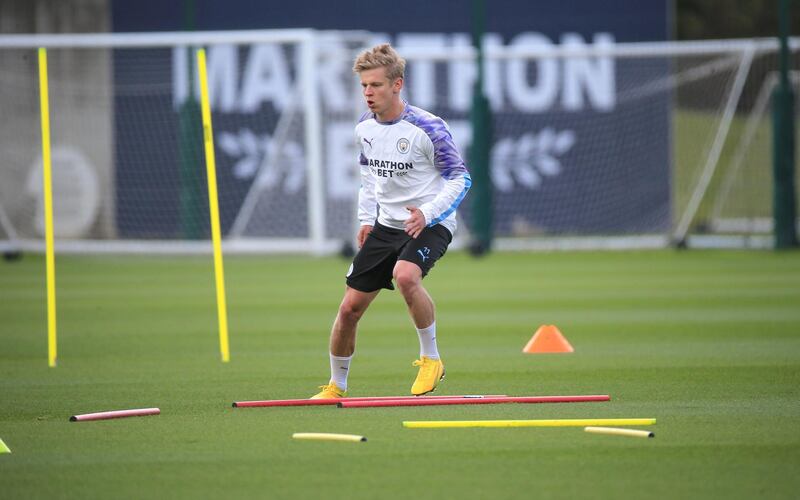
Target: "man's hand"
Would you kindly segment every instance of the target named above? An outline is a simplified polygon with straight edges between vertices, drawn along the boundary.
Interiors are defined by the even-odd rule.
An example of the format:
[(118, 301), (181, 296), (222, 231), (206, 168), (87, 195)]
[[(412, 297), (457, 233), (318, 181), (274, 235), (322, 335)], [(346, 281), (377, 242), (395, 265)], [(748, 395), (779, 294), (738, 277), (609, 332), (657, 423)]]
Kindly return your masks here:
[(426, 225), (425, 215), (416, 207), (412, 206), (406, 206), (405, 208), (411, 213), (410, 217), (404, 222), (405, 228), (405, 232), (415, 239), (416, 239), (425, 227)]
[(357, 237), (357, 244), (359, 249), (362, 247), (367, 237), (374, 227), (371, 225), (362, 225), (359, 230)]

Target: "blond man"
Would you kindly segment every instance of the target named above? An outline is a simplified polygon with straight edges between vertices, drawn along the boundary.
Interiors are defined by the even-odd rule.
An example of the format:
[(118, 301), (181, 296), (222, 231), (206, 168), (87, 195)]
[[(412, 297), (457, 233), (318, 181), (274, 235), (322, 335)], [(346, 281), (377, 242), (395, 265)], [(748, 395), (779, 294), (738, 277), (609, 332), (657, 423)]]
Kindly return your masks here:
[(405, 62), (389, 44), (382, 44), (364, 52), (356, 58), (353, 70), (359, 77), (365, 101), (369, 109), (361, 118), (354, 131), (360, 150), (361, 186), (358, 199), (358, 217), (361, 225), (357, 235), (358, 250), (346, 278), (346, 289), (331, 332), (330, 343), (331, 379), (314, 398), (337, 398), (346, 396), (351, 361), (354, 353), (358, 322), (382, 288), (394, 290), (396, 284), (405, 301), (420, 342), (420, 358), (412, 364), (420, 367), (410, 393), (418, 396), (434, 391), (446, 372), (436, 342), (435, 305), (421, 282), (437, 261), (444, 255), (456, 229), (456, 210), (469, 189), (471, 180), (446, 123), (440, 118), (424, 110), (410, 105), (400, 97), (404, 82)]

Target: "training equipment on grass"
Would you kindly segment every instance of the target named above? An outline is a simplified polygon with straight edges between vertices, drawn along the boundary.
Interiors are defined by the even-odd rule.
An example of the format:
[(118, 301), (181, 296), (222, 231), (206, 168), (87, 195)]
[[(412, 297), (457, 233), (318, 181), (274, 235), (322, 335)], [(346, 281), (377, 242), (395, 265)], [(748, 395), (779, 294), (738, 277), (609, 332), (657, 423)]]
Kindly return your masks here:
[(575, 351), (572, 346), (555, 325), (541, 325), (536, 332), (522, 350), (523, 353), (571, 353)]
[(218, 316), (220, 348), (222, 361), (227, 363), (230, 358), (228, 336), (227, 312), (221, 241), (221, 234), (215, 159), (207, 73), (205, 49), (197, 49), (197, 55), (198, 73), (201, 92), (201, 114), (203, 126), (210, 218), (213, 248)]
[(38, 48), (40, 100), (41, 130), (43, 173), (44, 215), (45, 223), (46, 269), (47, 302), (48, 340), (48, 367), (55, 367), (57, 356), (56, 321), (56, 300), (55, 277), (53, 210), (52, 171), (50, 129), (47, 53), (46, 48)]
[(2, 439), (0, 439), (0, 454), (7, 453), (11, 453), (10, 447), (9, 449)]
[(651, 438), (655, 436), (654, 432), (643, 430), (624, 429), (609, 427), (599, 427), (589, 426), (584, 429), (585, 432), (597, 434), (618, 435), (624, 436), (637, 437)]
[(232, 407), (274, 407), (297, 406), (335, 406), (340, 402), (363, 401), (395, 400), (450, 399), (456, 398), (473, 399), (496, 397), (502, 397), (505, 395), (456, 395), (452, 396), (394, 396), (372, 397), (351, 397), (332, 399), (298, 399), (276, 400), (246, 401), (233, 402)]
[(367, 438), (363, 436), (347, 434), (325, 433), (294, 433), (292, 436), (293, 439), (304, 440), (336, 441), (355, 442), (366, 442)]
[(145, 408), (143, 409), (136, 409), (120, 410), (100, 412), (77, 415), (71, 416), (69, 420), (72, 421), (85, 421), (102, 420), (119, 418), (140, 416), (159, 415), (161, 410), (158, 408)]
[(656, 423), (656, 418), (607, 418), (605, 419), (560, 419), (538, 420), (486, 420), (470, 421), (466, 420), (460, 421), (403, 421), (403, 427), (410, 428), (458, 428), (481, 427), (493, 428), (512, 427), (573, 427), (615, 425), (625, 426), (630, 425), (652, 425)]
[(578, 396), (545, 396), (511, 397), (507, 396), (499, 397), (467, 398), (460, 397), (429, 399), (425, 398), (409, 399), (350, 401), (341, 401), (336, 405), (340, 408), (360, 408), (383, 407), (418, 406), (455, 405), (482, 404), (527, 403), (559, 403), (582, 402), (601, 402), (611, 400), (609, 395), (580, 395)]

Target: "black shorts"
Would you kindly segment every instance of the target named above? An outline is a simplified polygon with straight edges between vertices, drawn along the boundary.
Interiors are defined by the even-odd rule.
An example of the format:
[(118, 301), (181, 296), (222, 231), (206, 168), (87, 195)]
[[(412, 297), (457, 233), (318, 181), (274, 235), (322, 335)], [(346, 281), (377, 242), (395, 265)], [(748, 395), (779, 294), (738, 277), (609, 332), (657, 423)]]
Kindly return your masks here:
[(426, 276), (437, 260), (444, 255), (452, 239), (451, 231), (439, 224), (425, 228), (415, 240), (403, 230), (386, 227), (376, 222), (361, 248), (355, 257), (346, 278), (347, 286), (363, 292), (371, 292), (384, 288), (393, 290), (392, 278), (395, 264), (400, 260), (412, 262), (418, 265), (422, 271), (422, 277)]

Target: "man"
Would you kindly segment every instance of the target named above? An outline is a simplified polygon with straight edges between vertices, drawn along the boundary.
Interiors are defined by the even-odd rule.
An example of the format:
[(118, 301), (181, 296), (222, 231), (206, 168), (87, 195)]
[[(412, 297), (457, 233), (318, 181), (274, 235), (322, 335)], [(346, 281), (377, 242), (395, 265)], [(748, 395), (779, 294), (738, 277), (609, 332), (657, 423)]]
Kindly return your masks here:
[(405, 62), (388, 43), (366, 51), (355, 60), (353, 71), (358, 74), (369, 111), (363, 115), (355, 130), (360, 149), (361, 185), (358, 198), (360, 229), (357, 236), (358, 251), (346, 277), (346, 290), (331, 332), (330, 345), (331, 379), (314, 398), (337, 398), (346, 396), (349, 367), (353, 355), (358, 321), (382, 288), (393, 289), (392, 278), (404, 298), (420, 339), (420, 359), (412, 363), (420, 369), (410, 392), (417, 396), (432, 392), (446, 373), (436, 342), (435, 308), (432, 299), (422, 285), (422, 279), (445, 253), (456, 227), (456, 210), (471, 185), (470, 176), (454, 144), (446, 123), (440, 118), (406, 103), (400, 96), (404, 81)]

